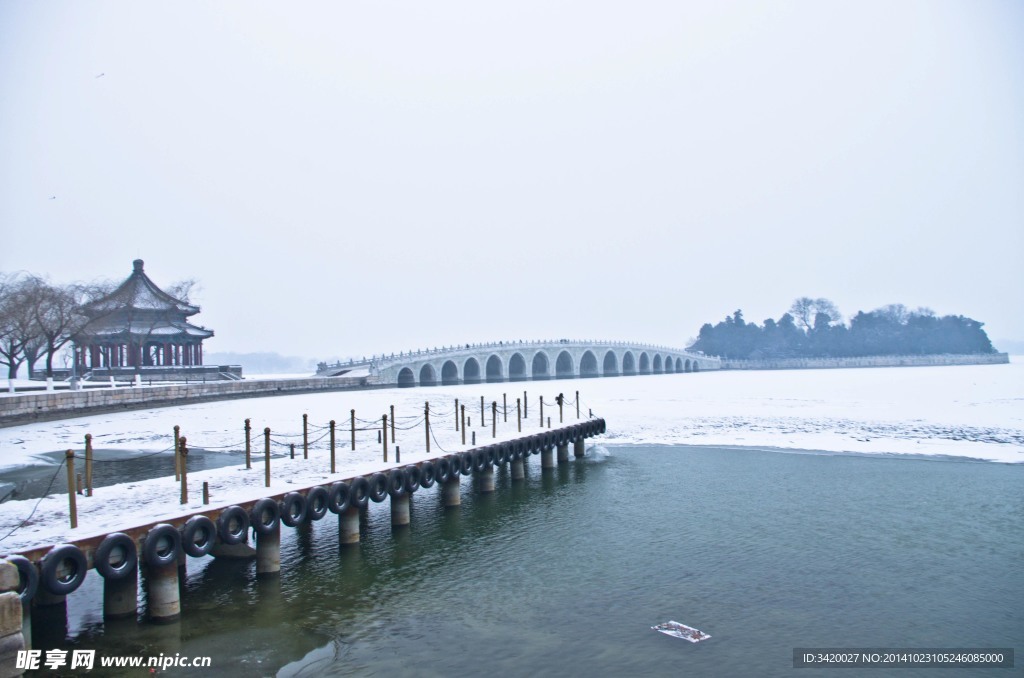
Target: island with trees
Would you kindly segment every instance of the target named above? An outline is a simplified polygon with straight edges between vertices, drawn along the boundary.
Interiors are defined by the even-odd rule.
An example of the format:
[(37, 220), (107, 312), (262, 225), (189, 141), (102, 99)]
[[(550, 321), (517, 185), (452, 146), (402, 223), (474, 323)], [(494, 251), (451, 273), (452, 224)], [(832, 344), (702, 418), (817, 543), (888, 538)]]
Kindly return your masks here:
[(997, 353), (983, 328), (983, 323), (961, 315), (938, 316), (927, 307), (910, 310), (901, 304), (891, 304), (872, 311), (859, 311), (846, 324), (834, 303), (826, 299), (801, 297), (777, 320), (769, 318), (760, 325), (746, 321), (740, 309), (716, 324), (705, 323), (690, 349), (732, 361), (776, 361), (790, 359), (855, 358), (883, 356), (935, 356), (939, 355), (978, 356), (977, 360), (965, 362), (1006, 362), (1005, 354)]

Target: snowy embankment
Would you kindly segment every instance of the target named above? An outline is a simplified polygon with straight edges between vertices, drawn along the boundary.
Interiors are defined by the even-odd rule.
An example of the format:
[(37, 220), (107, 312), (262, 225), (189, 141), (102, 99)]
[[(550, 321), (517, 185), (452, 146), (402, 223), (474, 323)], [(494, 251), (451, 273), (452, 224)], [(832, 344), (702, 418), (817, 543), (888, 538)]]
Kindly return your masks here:
[[(189, 474), (189, 506), (181, 507), (169, 452), (167, 478), (96, 489), (94, 498), (78, 497), (79, 529), (67, 528), (67, 494), (44, 499), (6, 502), (0, 508), (0, 552), (18, 550), (147, 523), (201, 510), (201, 482), (209, 482), (212, 508), (385, 468), (377, 438), (381, 417), (394, 404), (397, 421), (396, 441), (405, 464), (425, 459), (424, 401), (431, 402), (432, 456), (467, 448), (454, 428), (454, 398), (466, 406), (480, 445), (491, 442), (490, 403), (496, 399), (499, 407), (498, 440), (516, 437), (515, 399), (529, 393), (529, 416), (524, 419), (523, 436), (539, 430), (538, 396), (544, 395), (546, 412), (558, 426), (554, 396), (563, 391), (570, 403), (579, 389), (583, 418), (590, 409), (608, 422), (607, 444), (674, 444), (763, 447), (895, 455), (942, 455), (1011, 463), (1024, 463), (1024, 367), (1017, 361), (1008, 365), (742, 372), (715, 372), (564, 381), (511, 383), (330, 393), (227, 401), (103, 415), (0, 429), (0, 466), (7, 467), (40, 462), (34, 455), (71, 448), (82, 454), (84, 434), (91, 432), (95, 449), (148, 453), (170, 450), (173, 427), (178, 424), (191, 449), (244, 451), (244, 418), (252, 419), (253, 469), (234, 467)], [(272, 486), (263, 487), (263, 427), (272, 428)], [(337, 474), (330, 474), (327, 422), (337, 420)], [(302, 460), (302, 413), (310, 415), (310, 459)], [(350, 409), (358, 417), (356, 451), (350, 450)], [(480, 395), (488, 402), (488, 427), (480, 427)], [(502, 393), (508, 394), (509, 422), (501, 421)], [(575, 406), (565, 407), (566, 424), (575, 422)], [(66, 487), (65, 472), (61, 468), (54, 488)], [(288, 459), (288, 444), (297, 443), (297, 460)], [(389, 459), (394, 460), (394, 445), (389, 445)]]

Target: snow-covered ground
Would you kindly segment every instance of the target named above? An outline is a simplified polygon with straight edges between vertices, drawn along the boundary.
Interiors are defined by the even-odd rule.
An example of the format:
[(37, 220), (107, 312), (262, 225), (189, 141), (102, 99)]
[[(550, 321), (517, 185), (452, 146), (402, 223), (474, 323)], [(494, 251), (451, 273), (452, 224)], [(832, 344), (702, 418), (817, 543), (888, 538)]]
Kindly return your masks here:
[[(103, 415), (0, 429), (0, 469), (52, 460), (38, 454), (74, 448), (81, 455), (85, 433), (92, 433), (95, 448), (147, 453), (170, 449), (174, 424), (180, 425), (191, 449), (244, 450), (243, 419), (252, 418), (254, 469), (224, 468), (189, 475), (190, 504), (182, 508), (169, 454), (167, 478), (98, 489), (93, 498), (78, 497), (79, 529), (67, 529), (67, 494), (45, 499), (8, 502), (0, 506), (0, 551), (12, 551), (180, 515), (201, 508), (201, 482), (210, 482), (211, 508), (384, 468), (375, 428), (394, 404), (399, 428), (396, 440), (405, 463), (426, 459), (422, 418), (425, 400), (431, 406), (432, 456), (464, 448), (454, 428), (454, 398), (460, 398), (482, 445), (490, 441), (490, 426), (480, 428), (480, 396), (501, 406), (503, 393), (509, 394), (509, 423), (499, 421), (498, 440), (515, 437), (515, 399), (529, 393), (529, 416), (524, 421), (524, 435), (538, 430), (538, 396), (544, 395), (546, 412), (558, 425), (554, 396), (562, 391), (570, 403), (579, 389), (583, 418), (590, 409), (608, 422), (607, 444), (685, 444), (764, 447), (873, 454), (943, 455), (1009, 463), (1024, 463), (1024, 363), (1015, 359), (1008, 365), (816, 370), (715, 372), (564, 381), (510, 383), (314, 394), (226, 401)], [(263, 487), (263, 427), (272, 429), (272, 486)], [(338, 474), (329, 474), (327, 421), (336, 419)], [(301, 460), (302, 413), (310, 415), (311, 459)], [(358, 424), (356, 452), (350, 451), (349, 412), (355, 408)], [(288, 443), (298, 443), (298, 460), (287, 459)], [(565, 407), (566, 423), (575, 422), (575, 406)], [(33, 519), (20, 526), (35, 508)]]

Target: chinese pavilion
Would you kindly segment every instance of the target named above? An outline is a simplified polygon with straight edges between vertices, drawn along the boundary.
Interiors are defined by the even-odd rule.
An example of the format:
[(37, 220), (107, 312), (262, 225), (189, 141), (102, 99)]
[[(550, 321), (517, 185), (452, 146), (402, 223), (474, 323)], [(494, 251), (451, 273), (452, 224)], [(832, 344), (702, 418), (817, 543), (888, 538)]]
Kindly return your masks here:
[(143, 270), (144, 260), (138, 259), (133, 262), (133, 273), (113, 292), (84, 306), (82, 310), (89, 320), (73, 338), (75, 363), (78, 374), (97, 370), (106, 371), (121, 368), (168, 368), (172, 370), (203, 365), (202, 341), (214, 335), (213, 331), (189, 323), (186, 319), (198, 313), (200, 308), (173, 297), (156, 286)]

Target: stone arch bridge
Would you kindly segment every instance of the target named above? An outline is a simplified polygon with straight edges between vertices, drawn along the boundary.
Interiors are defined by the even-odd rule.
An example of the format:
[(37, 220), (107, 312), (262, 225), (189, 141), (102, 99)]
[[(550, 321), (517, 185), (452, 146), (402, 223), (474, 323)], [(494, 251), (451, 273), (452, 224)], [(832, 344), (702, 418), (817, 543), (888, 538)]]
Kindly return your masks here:
[(374, 357), (368, 360), (319, 366), (318, 376), (342, 376), (359, 369), (369, 369), (368, 383), (404, 387), (466, 384), (574, 378), (603, 377), (696, 372), (721, 369), (720, 359), (683, 349), (630, 342), (556, 340), (524, 342), (501, 342), (430, 349)]

